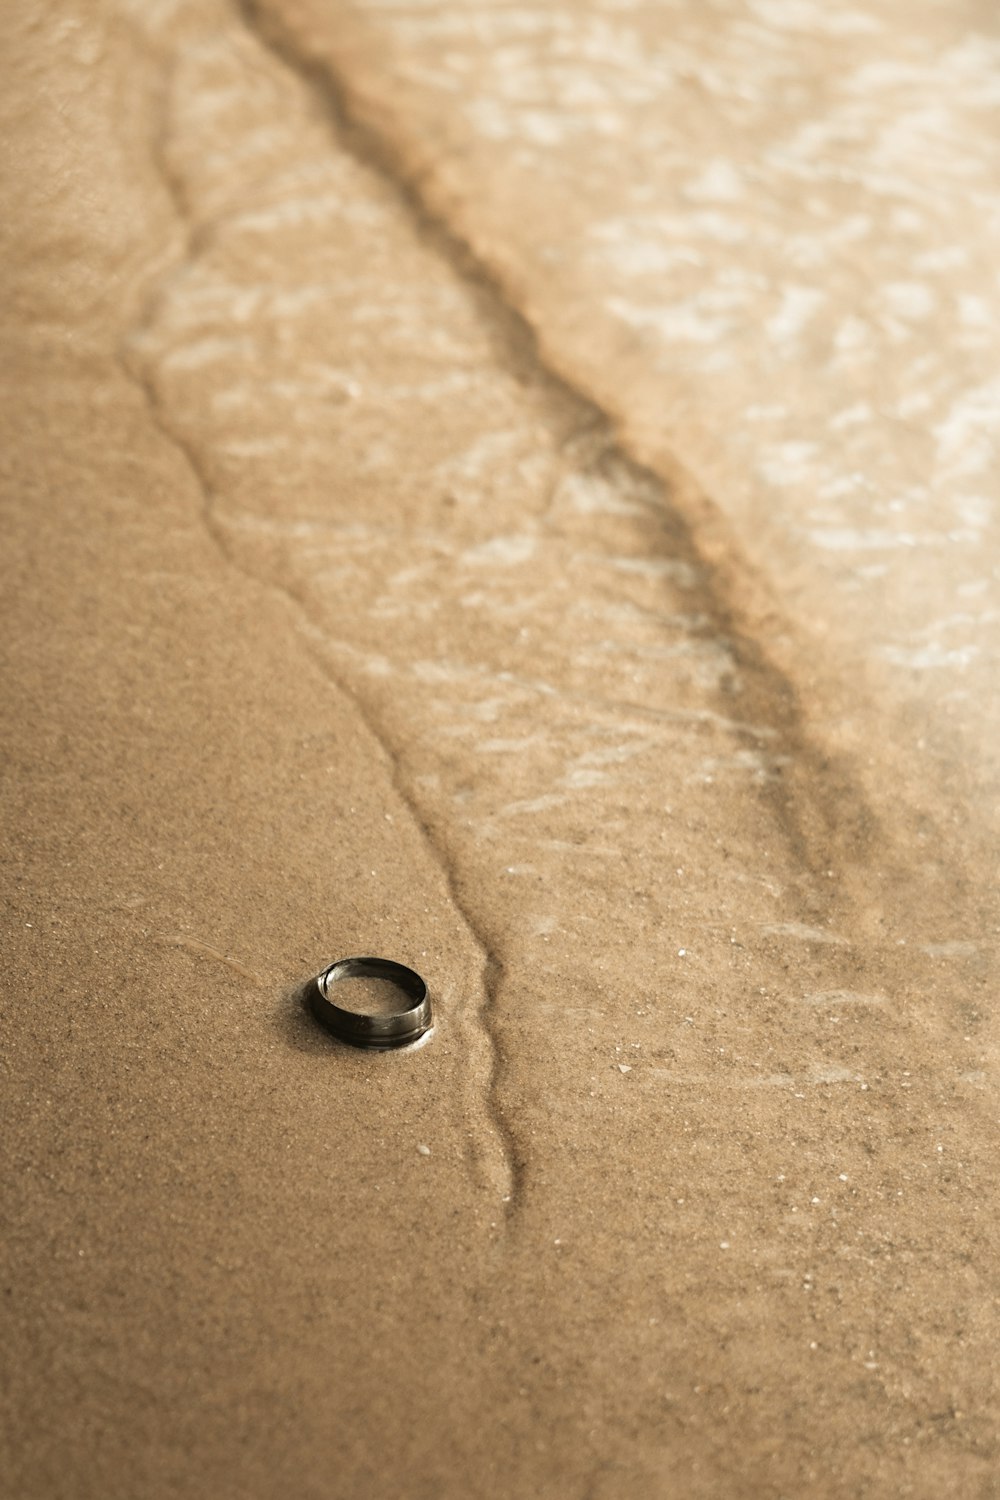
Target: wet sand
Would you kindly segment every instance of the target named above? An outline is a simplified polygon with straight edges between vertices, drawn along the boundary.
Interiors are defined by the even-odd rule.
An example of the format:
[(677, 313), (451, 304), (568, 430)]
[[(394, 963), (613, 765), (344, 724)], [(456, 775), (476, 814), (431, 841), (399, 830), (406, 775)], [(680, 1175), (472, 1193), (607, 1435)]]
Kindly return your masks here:
[[(3, 1035), (5, 1376), (0, 1466), (17, 1496), (488, 1496), (977, 1495), (997, 1494), (996, 1075), (991, 523), (953, 549), (895, 547), (883, 574), (808, 535), (823, 528), (772, 465), (783, 432), (746, 436), (744, 377), (713, 381), (685, 354), (616, 335), (572, 224), (542, 229), (554, 183), (586, 208), (582, 147), (550, 140), (543, 181), (523, 140), (468, 128), (498, 40), (445, 8), (344, 7), (332, 30), (317, 7), (288, 3), (251, 13), (178, 3), (8, 17), (4, 360), (5, 896), (10, 938)], [(350, 1051), (320, 1032), (298, 1002), (301, 983), (333, 958), (368, 951), (402, 960), (428, 978), (438, 1022), (429, 1044), (395, 1055)], [(772, 403), (812, 430), (824, 484), (838, 477), (821, 437), (841, 395), (794, 397), (821, 359), (796, 345)], [(892, 658), (946, 594), (970, 658), (941, 677)], [(895, 420), (863, 439), (891, 472), (924, 461)], [(946, 368), (969, 411), (986, 378), (965, 347)], [(464, 60), (448, 106), (423, 44)], [(828, 515), (826, 532), (892, 525), (878, 492), (870, 515)], [(772, 488), (744, 491), (731, 479), (755, 443)], [(749, 349), (746, 320), (712, 335), (718, 361)], [(561, 238), (570, 264), (544, 277), (530, 255)], [(663, 215), (695, 212), (674, 182), (655, 182)], [(932, 526), (956, 529), (943, 497)], [(530, 43), (512, 58), (531, 77)]]

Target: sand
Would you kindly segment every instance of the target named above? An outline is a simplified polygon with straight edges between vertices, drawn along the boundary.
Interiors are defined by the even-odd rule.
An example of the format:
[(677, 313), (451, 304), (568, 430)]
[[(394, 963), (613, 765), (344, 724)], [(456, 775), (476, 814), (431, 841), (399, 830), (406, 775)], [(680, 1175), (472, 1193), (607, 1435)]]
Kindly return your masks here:
[[(996, 44), (985, 28), (875, 2), (819, 44), (788, 19), (727, 7), (718, 74), (745, 88), (776, 51), (824, 99), (848, 51), (867, 127), (898, 143), (892, 192), (920, 218), (927, 156), (899, 147), (886, 37), (907, 55), (917, 97), (930, 60), (946, 58), (948, 128), (924, 117), (953, 208), (917, 225), (884, 216), (914, 243), (906, 276), (881, 266), (861, 278), (877, 332), (850, 369), (830, 363), (774, 269), (804, 237), (799, 199), (782, 177), (732, 210), (734, 175), (763, 159), (782, 171), (809, 100), (755, 84), (753, 121), (715, 114), (698, 122), (726, 171), (692, 195), (676, 136), (678, 102), (644, 76), (688, 74), (709, 53), (695, 7), (40, 6), (4, 20), (4, 1307), (0, 1472), (17, 1498), (991, 1496), (997, 1494), (995, 525), (988, 462), (993, 281), (980, 272), (987, 233), (941, 166), (965, 159), (979, 191), (997, 194), (984, 118)], [(412, 1052), (363, 1053), (320, 1032), (299, 1002), (302, 983), (330, 960), (376, 952), (418, 969), (436, 1006), (432, 1038)], [(756, 300), (685, 342), (679, 247), (734, 286), (748, 260), (704, 205), (766, 223)], [(819, 258), (824, 328), (859, 317), (850, 260)], [(933, 317), (908, 335), (920, 305), (913, 266), (935, 284)], [(817, 158), (850, 175), (821, 131)]]

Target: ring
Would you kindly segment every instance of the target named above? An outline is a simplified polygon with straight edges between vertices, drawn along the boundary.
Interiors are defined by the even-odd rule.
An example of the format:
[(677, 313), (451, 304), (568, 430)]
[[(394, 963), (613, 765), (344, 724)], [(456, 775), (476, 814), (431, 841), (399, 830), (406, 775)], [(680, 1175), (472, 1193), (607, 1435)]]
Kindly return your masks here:
[[(319, 1023), (339, 1039), (357, 1047), (382, 1050), (405, 1046), (416, 1041), (430, 1030), (432, 1023), (431, 1008), (425, 981), (413, 970), (390, 960), (374, 957), (351, 957), (334, 962), (307, 985), (305, 997), (312, 1014)], [(352, 978), (372, 978), (388, 981), (401, 991), (408, 1001), (400, 1010), (387, 1013), (365, 1014), (341, 1008), (331, 999), (331, 992), (338, 981)]]

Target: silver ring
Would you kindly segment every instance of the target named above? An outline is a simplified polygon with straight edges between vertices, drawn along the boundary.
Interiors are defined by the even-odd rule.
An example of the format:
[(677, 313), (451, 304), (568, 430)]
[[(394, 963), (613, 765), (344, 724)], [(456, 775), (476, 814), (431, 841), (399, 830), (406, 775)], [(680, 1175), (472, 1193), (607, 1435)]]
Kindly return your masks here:
[[(376, 957), (352, 957), (336, 961), (308, 983), (305, 997), (311, 1011), (318, 1022), (339, 1039), (356, 1047), (385, 1050), (411, 1044), (427, 1033), (432, 1025), (431, 1006), (425, 982), (414, 970), (389, 960)], [(330, 997), (337, 981), (350, 978), (373, 978), (388, 981), (399, 989), (406, 1003), (398, 1010), (387, 1013), (365, 1014), (343, 1009)]]

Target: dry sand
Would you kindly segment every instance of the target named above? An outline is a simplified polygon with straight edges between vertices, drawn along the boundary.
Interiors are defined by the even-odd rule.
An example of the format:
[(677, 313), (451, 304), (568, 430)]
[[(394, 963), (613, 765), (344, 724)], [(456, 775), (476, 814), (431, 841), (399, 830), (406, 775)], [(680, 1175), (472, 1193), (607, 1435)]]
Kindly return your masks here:
[[(677, 237), (723, 287), (747, 260), (676, 172), (646, 170), (678, 118), (664, 79), (709, 63), (696, 7), (546, 7), (277, 3), (117, 3), (4, 17), (4, 659), (4, 1340), (0, 1475), (16, 1499), (495, 1498), (998, 1496), (996, 1164), (996, 566), (989, 340), (947, 334), (993, 327), (983, 211), (966, 219), (967, 264), (945, 254), (962, 225), (891, 220), (965, 310), (966, 324), (935, 315), (904, 350), (893, 324), (846, 373), (789, 331), (804, 314), (757, 246), (760, 299), (687, 343), (677, 333)], [(715, 78), (775, 79), (769, 47), (821, 97), (826, 47), (844, 46), (893, 147), (885, 38), (906, 51), (914, 92), (940, 53), (954, 113), (923, 121), (943, 168), (962, 158), (984, 205), (999, 192), (983, 118), (1000, 66), (987, 25), (873, 2), (833, 42), (812, 39), (820, 9), (726, 5)], [(401, 1054), (356, 1053), (319, 1033), (296, 999), (302, 981), (335, 956), (391, 955), (428, 977), (438, 1024), (429, 1044)], [(711, 117), (733, 173), (809, 126), (810, 104), (786, 88), (748, 121)], [(762, 182), (775, 264), (804, 236), (792, 186)], [(671, 310), (654, 337), (621, 332), (654, 276)], [(613, 198), (634, 260), (587, 260)], [(864, 430), (841, 452), (829, 428), (856, 383)], [(820, 316), (858, 316), (847, 262)], [(923, 191), (927, 159), (899, 148), (896, 183)], [(836, 134), (813, 133), (816, 158), (842, 168)], [(869, 510), (849, 483), (874, 453)], [(780, 371), (759, 363), (784, 328)], [(584, 124), (619, 144), (602, 157)]]

